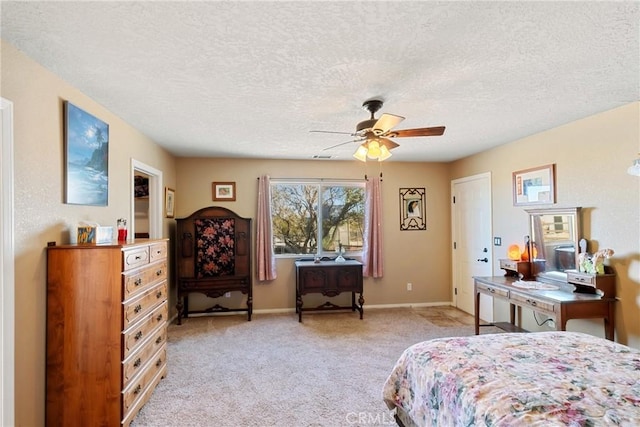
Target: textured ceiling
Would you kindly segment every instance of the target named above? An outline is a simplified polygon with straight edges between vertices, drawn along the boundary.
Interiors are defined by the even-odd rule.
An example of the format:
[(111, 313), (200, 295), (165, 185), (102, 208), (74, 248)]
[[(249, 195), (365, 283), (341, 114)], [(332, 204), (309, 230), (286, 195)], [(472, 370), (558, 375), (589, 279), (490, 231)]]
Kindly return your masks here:
[(640, 99), (639, 2), (630, 2), (194, 2), (1, 2), (1, 37), (178, 156), (237, 157), (308, 159), (316, 155), (330, 155), (335, 159), (352, 160), (356, 142), (329, 150), (323, 149), (351, 139), (349, 135), (310, 133), (310, 129), (353, 132), (357, 123), (370, 117), (360, 104), (369, 98), (384, 99), (382, 111), (407, 117), (396, 129), (446, 125), (443, 137), (395, 138), (399, 145), (390, 161), (450, 161)]

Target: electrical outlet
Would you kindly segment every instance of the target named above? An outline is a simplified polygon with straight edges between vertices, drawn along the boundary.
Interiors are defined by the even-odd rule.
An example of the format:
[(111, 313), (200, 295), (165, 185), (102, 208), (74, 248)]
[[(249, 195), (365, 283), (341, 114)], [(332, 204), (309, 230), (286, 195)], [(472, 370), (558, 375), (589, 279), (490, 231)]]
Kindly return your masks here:
[(413, 283), (409, 282), (407, 284), (407, 291), (412, 291), (412, 284)]
[(226, 292), (225, 295), (225, 297), (229, 298), (231, 295), (231, 293), (230, 292)]

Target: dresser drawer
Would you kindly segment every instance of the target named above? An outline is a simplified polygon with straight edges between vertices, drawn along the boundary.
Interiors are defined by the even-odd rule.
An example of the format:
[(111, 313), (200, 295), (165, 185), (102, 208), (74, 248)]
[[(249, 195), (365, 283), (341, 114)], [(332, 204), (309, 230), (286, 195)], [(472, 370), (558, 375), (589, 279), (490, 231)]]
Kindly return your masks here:
[(164, 281), (150, 288), (138, 296), (123, 303), (123, 311), (124, 315), (123, 324), (123, 329), (127, 329), (129, 326), (137, 321), (150, 311), (157, 305), (167, 299), (167, 283)]
[(554, 303), (541, 299), (539, 299), (530, 295), (521, 294), (517, 292), (511, 291), (510, 294), (510, 299), (519, 303), (522, 303), (523, 306), (530, 306), (538, 311), (545, 311), (549, 313), (555, 313), (555, 307)]
[(494, 295), (502, 297), (508, 297), (509, 291), (505, 289), (499, 288), (489, 285), (482, 283), (476, 282), (476, 287), (477, 291), (491, 295)]
[(164, 241), (163, 243), (159, 243), (150, 245), (150, 262), (154, 262), (162, 259), (166, 259), (167, 257), (167, 245)]
[(146, 269), (137, 271), (124, 275), (124, 284), (123, 299), (126, 300), (138, 293), (144, 291), (149, 286), (167, 278), (167, 262), (161, 262), (150, 266)]
[(151, 312), (142, 318), (141, 321), (135, 324), (130, 328), (123, 332), (124, 349), (123, 350), (123, 358), (125, 359), (145, 342), (148, 336), (153, 333), (154, 329), (159, 325), (163, 325), (166, 323), (168, 316), (168, 307), (166, 302), (164, 302)]
[(155, 378), (159, 375), (161, 376), (165, 374), (166, 370), (166, 349), (162, 348), (161, 350), (151, 357), (147, 364), (143, 366), (142, 370), (139, 375), (134, 378), (129, 385), (123, 391), (122, 401), (123, 411), (126, 414), (132, 409), (138, 399), (139, 399), (146, 395), (146, 391), (151, 388)]
[(163, 377), (166, 376), (167, 367), (165, 363), (156, 373), (156, 376), (152, 379), (145, 391), (140, 392), (136, 395), (139, 398), (133, 400), (133, 404), (128, 405), (129, 410), (123, 412), (124, 416), (121, 425), (124, 427), (129, 427), (129, 426), (135, 417), (144, 405), (150, 398), (155, 388)]
[(124, 261), (124, 269), (125, 271), (129, 270), (148, 264), (150, 259), (149, 247), (147, 245), (143, 247), (137, 247), (123, 251)]
[(167, 332), (165, 327), (161, 326), (152, 334), (150, 339), (143, 344), (141, 348), (131, 354), (130, 357), (123, 362), (123, 387), (126, 387), (129, 383), (138, 373), (142, 371), (142, 367), (146, 365), (152, 356), (165, 346), (167, 338)]

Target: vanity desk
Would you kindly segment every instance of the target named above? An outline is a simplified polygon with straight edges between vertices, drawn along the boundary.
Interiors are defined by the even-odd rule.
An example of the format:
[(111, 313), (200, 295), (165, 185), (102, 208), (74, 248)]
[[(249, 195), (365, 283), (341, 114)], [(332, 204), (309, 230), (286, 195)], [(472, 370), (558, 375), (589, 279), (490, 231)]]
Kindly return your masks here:
[(496, 299), (507, 301), (510, 305), (510, 321), (492, 324), (507, 331), (525, 331), (520, 325), (516, 325), (516, 307), (525, 307), (554, 319), (557, 330), (565, 331), (568, 320), (575, 319), (604, 319), (605, 337), (610, 340), (614, 340), (615, 326), (615, 307), (616, 297), (615, 274), (605, 265), (605, 274), (591, 274), (579, 271), (579, 253), (588, 254), (587, 241), (581, 238), (581, 207), (576, 207), (562, 208), (526, 209), (529, 216), (529, 234), (525, 239), (529, 246), (523, 251), (531, 256), (519, 261), (500, 259), (500, 268), (506, 271), (505, 276), (483, 277), (474, 277), (475, 315), (475, 333), (479, 335), (480, 319), (480, 299), (483, 294)]
[(578, 293), (574, 291), (575, 286), (569, 282), (562, 284), (553, 284), (554, 289), (529, 289), (514, 285), (518, 283), (518, 278), (508, 276), (474, 277), (475, 311), (475, 334), (479, 335), (480, 323), (480, 296), (484, 294), (500, 300), (508, 301), (510, 305), (510, 317), (509, 322), (492, 323), (492, 325), (511, 332), (527, 332), (516, 324), (516, 307), (525, 307), (555, 319), (556, 330), (565, 331), (567, 322), (572, 319), (583, 319), (600, 318), (604, 319), (605, 338), (614, 341), (615, 325), (615, 295), (611, 291), (615, 292), (615, 286), (609, 285), (615, 282), (615, 276), (611, 274), (594, 276), (576, 272), (567, 274), (568, 280), (584, 280), (603, 281), (604, 287), (610, 290), (609, 294)]

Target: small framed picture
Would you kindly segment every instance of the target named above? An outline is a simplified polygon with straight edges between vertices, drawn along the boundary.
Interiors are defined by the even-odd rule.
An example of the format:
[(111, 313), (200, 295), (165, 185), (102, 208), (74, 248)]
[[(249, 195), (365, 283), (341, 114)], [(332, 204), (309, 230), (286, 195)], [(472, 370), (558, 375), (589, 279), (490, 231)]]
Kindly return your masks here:
[(543, 166), (513, 172), (512, 176), (513, 182), (513, 202), (514, 206), (548, 204), (552, 204), (556, 202), (555, 193), (555, 163)]
[(175, 215), (175, 190), (167, 187), (165, 187), (165, 214), (167, 218), (173, 218)]
[(235, 182), (213, 182), (212, 185), (213, 201), (236, 201), (236, 191)]
[(426, 192), (425, 188), (400, 188), (400, 229), (404, 231), (407, 230), (426, 230)]

